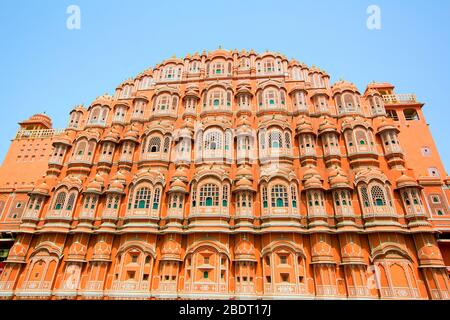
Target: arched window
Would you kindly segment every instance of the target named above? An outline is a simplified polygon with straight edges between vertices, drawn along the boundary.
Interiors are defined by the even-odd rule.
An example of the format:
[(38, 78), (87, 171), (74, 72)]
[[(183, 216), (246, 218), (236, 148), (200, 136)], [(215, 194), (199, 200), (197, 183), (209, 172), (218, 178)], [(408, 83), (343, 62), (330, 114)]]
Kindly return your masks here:
[(149, 188), (145, 187), (142, 187), (136, 191), (134, 203), (134, 209), (149, 209), (150, 207), (151, 192)]
[(219, 188), (216, 184), (209, 183), (204, 185), (200, 188), (200, 206), (218, 206), (219, 204)]
[(157, 108), (158, 111), (163, 111), (169, 109), (170, 102), (170, 95), (166, 94), (164, 94), (158, 97)]
[(267, 187), (264, 186), (262, 189), (262, 196), (263, 208), (268, 208), (268, 198)]
[(84, 153), (86, 149), (87, 143), (87, 142), (83, 140), (84, 141), (79, 141), (77, 145), (76, 152), (75, 154), (78, 156), (82, 156)]
[(205, 150), (218, 150), (222, 149), (222, 134), (223, 133), (218, 130), (213, 130), (215, 131), (208, 131), (206, 135), (205, 134), (204, 145)]
[(154, 195), (153, 204), (153, 208), (154, 210), (158, 209), (160, 200), (160, 195), (161, 191), (160, 188), (156, 188)]
[(275, 130), (274, 130), (270, 132), (269, 133), (269, 144), (270, 148), (281, 148), (283, 147), (281, 134), (279, 131)]
[(228, 185), (225, 184), (223, 187), (222, 201), (222, 205), (223, 207), (227, 207), (228, 205)]
[(291, 148), (291, 141), (290, 134), (289, 132), (285, 132), (285, 145), (287, 149)]
[(364, 207), (368, 208), (369, 206), (370, 208), (369, 195), (368, 197), (368, 192), (366, 187), (361, 187), (360, 192), (361, 190), (361, 195), (363, 202)]
[(118, 209), (119, 204), (120, 200), (120, 196), (118, 195), (108, 195), (107, 200), (107, 209)]
[(265, 105), (267, 107), (274, 106), (278, 104), (278, 95), (276, 90), (274, 89), (267, 89), (264, 91)]
[(367, 133), (362, 129), (358, 129), (355, 133), (356, 140), (359, 145), (363, 146), (368, 144), (368, 142)]
[(60, 192), (59, 192), (56, 198), (56, 200), (54, 204), (54, 210), (61, 210), (63, 207), (65, 202), (66, 196), (66, 192), (62, 191)]
[(172, 101), (172, 109), (174, 112), (177, 108), (178, 106), (178, 98), (177, 96), (173, 96)]
[(271, 195), (272, 207), (288, 207), (288, 196), (287, 189), (285, 186), (281, 185), (276, 185), (272, 187), (271, 191)]
[(74, 207), (76, 196), (75, 192), (71, 192), (73, 193), (70, 193), (69, 198), (67, 202), (66, 209), (67, 210), (69, 211), (73, 209)]
[(376, 185), (377, 186), (372, 186), (371, 191), (372, 198), (374, 205), (379, 206), (384, 206), (386, 205), (386, 201), (384, 192), (381, 187)]
[(297, 208), (297, 194), (296, 187), (293, 185), (291, 185), (291, 198), (292, 206), (293, 208)]
[(168, 137), (167, 136), (164, 140), (164, 147), (163, 151), (164, 153), (168, 153), (169, 152), (170, 144), (170, 138)]
[(96, 107), (92, 109), (91, 112), (89, 123), (91, 124), (95, 124), (99, 122), (101, 108), (100, 107)]
[(160, 152), (161, 144), (161, 138), (159, 137), (154, 137), (156, 136), (152, 137), (151, 136), (148, 146), (148, 152), (152, 153), (156, 153)]

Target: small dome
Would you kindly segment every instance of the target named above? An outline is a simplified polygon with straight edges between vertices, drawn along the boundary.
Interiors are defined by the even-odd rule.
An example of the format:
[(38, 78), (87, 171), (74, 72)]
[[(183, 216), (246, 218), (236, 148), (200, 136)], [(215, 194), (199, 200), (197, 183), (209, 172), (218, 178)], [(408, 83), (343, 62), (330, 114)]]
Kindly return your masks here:
[(133, 126), (127, 130), (124, 135), (124, 140), (131, 140), (137, 142), (139, 138), (139, 133), (137, 129)]
[(109, 141), (117, 143), (118, 142), (120, 137), (120, 133), (117, 129), (113, 127), (114, 128), (110, 128), (106, 133), (103, 138), (104, 141)]
[(47, 128), (48, 129), (52, 128), (52, 121), (50, 117), (45, 114), (35, 114), (26, 120), (19, 123), (20, 125), (35, 124), (40, 124)]
[(185, 168), (183, 167), (178, 167), (175, 172), (173, 176), (173, 178), (178, 179), (183, 181), (187, 181), (188, 180)]
[(331, 188), (351, 188), (351, 186), (350, 182), (346, 176), (340, 172), (339, 172), (334, 176), (330, 177), (329, 180)]
[(71, 146), (72, 144), (72, 140), (68, 134), (69, 133), (65, 132), (63, 134), (56, 137), (55, 138), (53, 142), (53, 145), (59, 144), (68, 145), (66, 146)]
[(303, 175), (303, 179), (305, 180), (313, 176), (320, 176), (319, 172), (316, 170), (314, 166), (310, 166), (304, 173)]
[(323, 133), (332, 131), (336, 132), (337, 131), (337, 127), (327, 119), (325, 119), (325, 121), (320, 124), (319, 127), (319, 134), (323, 134)]
[(404, 172), (396, 181), (398, 190), (399, 189), (401, 188), (412, 187), (417, 187), (419, 186), (416, 180), (411, 177), (407, 176)]
[(311, 189), (322, 189), (323, 187), (322, 181), (318, 178), (318, 177), (314, 176), (309, 178), (304, 182), (304, 187), (306, 190)]
[(117, 179), (112, 181), (107, 191), (107, 192), (116, 193), (123, 193), (125, 188), (123, 182)]
[(334, 94), (337, 93), (345, 91), (351, 91), (356, 93), (360, 93), (359, 92), (356, 86), (352, 83), (344, 80), (341, 80), (337, 82), (332, 86), (332, 90)]
[(304, 133), (314, 133), (313, 127), (312, 127), (311, 123), (304, 119), (299, 124), (298, 122), (296, 129), (297, 133), (301, 134)]
[(169, 192), (176, 192), (187, 193), (187, 187), (186, 183), (179, 179), (177, 179), (173, 181), (170, 187)]
[(248, 179), (245, 177), (243, 177), (238, 180), (235, 185), (234, 191), (255, 191), (253, 187), (253, 183)]
[(239, 167), (236, 173), (236, 175), (240, 177), (241, 176), (252, 176), (252, 173), (251, 168), (245, 165)]
[(98, 175), (89, 183), (88, 184), (86, 188), (86, 193), (102, 193), (104, 182), (104, 178), (99, 175)]
[(116, 180), (120, 181), (124, 183), (126, 182), (126, 176), (123, 172), (122, 170), (118, 171), (112, 178), (112, 180)]
[(48, 196), (50, 192), (50, 188), (45, 181), (44, 181), (34, 188), (31, 193), (33, 194), (37, 194), (41, 195)]
[(383, 119), (377, 129), (377, 132), (378, 134), (384, 131), (391, 130), (392, 130), (398, 133), (400, 131), (394, 124), (393, 120), (389, 118), (383, 118)]

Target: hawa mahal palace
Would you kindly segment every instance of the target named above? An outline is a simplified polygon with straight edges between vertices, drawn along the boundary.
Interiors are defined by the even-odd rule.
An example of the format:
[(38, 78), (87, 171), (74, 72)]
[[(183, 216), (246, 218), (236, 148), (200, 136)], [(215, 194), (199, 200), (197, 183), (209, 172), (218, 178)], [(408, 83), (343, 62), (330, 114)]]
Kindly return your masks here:
[(412, 94), (396, 94), (392, 84), (373, 82), (361, 93), (351, 82), (339, 81), (331, 85), (328, 73), (276, 53), (217, 49), (211, 52), (169, 59), (118, 86), (113, 96), (101, 95), (87, 107), (77, 106), (71, 111), (67, 129), (54, 129), (50, 118), (44, 114), (37, 114), (22, 122), (0, 170), (0, 299), (450, 299), (450, 221), (449, 196), (450, 178), (446, 174), (422, 110), (423, 104)]

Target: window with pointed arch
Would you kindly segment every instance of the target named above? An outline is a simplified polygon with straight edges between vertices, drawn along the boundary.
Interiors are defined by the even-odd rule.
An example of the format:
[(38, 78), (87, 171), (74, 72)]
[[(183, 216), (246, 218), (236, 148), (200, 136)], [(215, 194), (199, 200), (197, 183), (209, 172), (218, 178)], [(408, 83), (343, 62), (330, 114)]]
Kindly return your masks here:
[(282, 135), (281, 131), (277, 130), (270, 130), (268, 134), (268, 143), (270, 148), (272, 149), (276, 149), (283, 148), (283, 142)]
[(292, 68), (291, 72), (291, 76), (293, 80), (299, 81), (303, 81), (304, 79), (304, 75), (300, 67), (296, 66)]
[(73, 128), (77, 129), (80, 128), (81, 122), (83, 115), (84, 114), (80, 111), (72, 111), (70, 115), (69, 126), (69, 128)]
[(185, 100), (185, 112), (195, 112), (196, 108), (197, 98), (193, 97), (186, 97)]
[(130, 98), (133, 87), (134, 86), (129, 85), (125, 85), (121, 90), (120, 97), (122, 99), (126, 99)]
[(425, 212), (418, 188), (407, 188), (403, 190), (402, 190), (401, 194), (406, 214), (425, 214)]
[(153, 265), (153, 256), (137, 247), (132, 247), (119, 254), (116, 258), (117, 260), (115, 265), (113, 285), (114, 288), (114, 282), (119, 283), (124, 282), (141, 284), (135, 286), (133, 290), (148, 290), (149, 288)]
[(328, 113), (328, 97), (324, 95), (317, 95), (314, 97), (314, 101), (315, 109), (316, 113)]
[(337, 215), (353, 215), (354, 212), (352, 204), (352, 195), (350, 191), (345, 189), (339, 189), (334, 191), (333, 192), (334, 206), (336, 214)]
[(364, 152), (369, 152), (373, 153), (376, 152), (374, 144), (374, 140), (373, 135), (371, 131), (362, 126), (357, 126), (352, 130), (347, 130), (344, 135), (346, 142), (347, 148), (349, 153)]
[(206, 184), (201, 186), (199, 192), (199, 203), (201, 207), (210, 207), (214, 206), (215, 207), (219, 206), (219, 197), (220, 199), (219, 187), (217, 184), (209, 183)]
[(373, 116), (381, 115), (385, 115), (386, 113), (385, 106), (384, 108), (384, 103), (381, 97), (377, 95), (369, 97), (368, 101), (369, 103), (371, 114)]
[(377, 257), (374, 261), (374, 265), (377, 271), (380, 292), (382, 298), (416, 298), (414, 299), (420, 298), (417, 279), (412, 264), (408, 258), (404, 257), (401, 253), (394, 250), (387, 255)]
[(123, 105), (118, 105), (120, 106), (116, 106), (114, 110), (114, 116), (113, 121), (121, 123), (121, 122), (125, 121), (126, 111), (127, 113), (127, 107)]
[(306, 94), (304, 91), (300, 90), (296, 90), (292, 95), (293, 106), (294, 112), (304, 112), (308, 111), (306, 96)]
[(250, 59), (246, 57), (244, 57), (240, 59), (239, 64), (239, 69), (242, 70), (246, 70), (250, 69)]
[(63, 209), (66, 201), (67, 194), (65, 190), (63, 191), (59, 191), (56, 195), (56, 197), (53, 206), (53, 210), (55, 210), (59, 211)]
[(152, 194), (151, 193), (151, 189), (148, 187), (145, 186), (137, 188), (137, 189), (134, 196), (133, 207), (135, 209), (149, 209), (151, 204), (151, 198)]
[(152, 136), (148, 137), (148, 143), (147, 150), (145, 150), (149, 153), (159, 153), (161, 149), (161, 137), (157, 136)]
[(153, 84), (153, 78), (149, 76), (146, 76), (142, 78), (139, 85), (139, 89), (141, 90), (145, 90), (150, 89)]
[(104, 142), (101, 149), (101, 157), (104, 159), (112, 159), (114, 153), (115, 145), (114, 143), (110, 142)]
[(225, 75), (225, 61), (221, 60), (216, 60), (211, 63), (211, 76), (218, 76)]
[(258, 92), (258, 102), (260, 109), (286, 108), (285, 107), (286, 101), (285, 93), (284, 89), (280, 89), (275, 87), (269, 86), (263, 90)]
[(109, 111), (109, 107), (105, 106), (96, 106), (91, 109), (89, 119), (89, 124), (92, 125), (97, 125), (95, 124), (102, 125), (106, 125), (106, 123)]
[(77, 142), (75, 150), (73, 156), (73, 160), (92, 161), (95, 153), (95, 149), (97, 144), (98, 143), (94, 140), (87, 141), (87, 139), (83, 138)]
[(313, 215), (326, 215), (325, 204), (325, 197), (323, 191), (324, 190), (308, 190), (307, 193), (307, 198), (308, 214)]
[(162, 80), (170, 81), (174, 80), (178, 80), (182, 78), (181, 77), (182, 72), (181, 67), (176, 68), (178, 67), (171, 65), (165, 67), (162, 72), (161, 75)]
[(260, 152), (261, 156), (271, 156), (290, 155), (292, 152), (292, 141), (291, 134), (289, 130), (283, 130), (277, 127), (274, 127), (267, 130), (264, 129), (260, 131), (259, 138)]
[(281, 70), (281, 68), (280, 64), (276, 63), (275, 59), (271, 57), (270, 57), (262, 59), (260, 62), (257, 63), (257, 72), (263, 74), (271, 74), (282, 71)]
[(68, 191), (66, 187), (62, 187), (55, 192), (54, 198), (53, 202), (51, 206), (52, 210), (49, 211), (49, 216), (70, 216), (74, 210), (76, 202), (78, 195), (78, 191), (74, 190)]
[(24, 281), (22, 285), (22, 289), (26, 290), (28, 289), (44, 291), (51, 291), (51, 284), (54, 280), (59, 262), (59, 259), (56, 254), (52, 254), (46, 249), (40, 249), (40, 250), (33, 252), (26, 269), (25, 277)]
[(120, 205), (121, 196), (118, 194), (108, 194), (106, 204), (106, 208), (109, 210), (118, 210)]
[(225, 134), (221, 129), (217, 128), (209, 128), (203, 133), (202, 138), (203, 142), (198, 145), (203, 147), (203, 159), (218, 158), (223, 159), (227, 153), (231, 152), (231, 141), (230, 137)]
[(360, 194), (362, 207), (364, 213), (394, 213), (393, 203), (389, 186), (377, 180), (372, 180), (369, 184), (361, 183), (358, 188)]
[(95, 212), (97, 207), (98, 200), (99, 198), (97, 194), (89, 194), (89, 193), (85, 195), (80, 216), (81, 217), (87, 217), (92, 218), (95, 216)]
[(132, 118), (135, 119), (143, 119), (146, 106), (147, 106), (147, 101), (143, 99), (137, 99), (134, 101), (133, 108), (133, 114)]
[(277, 184), (271, 187), (271, 206), (274, 208), (279, 208), (288, 207), (289, 205), (288, 190), (286, 186), (281, 184)]

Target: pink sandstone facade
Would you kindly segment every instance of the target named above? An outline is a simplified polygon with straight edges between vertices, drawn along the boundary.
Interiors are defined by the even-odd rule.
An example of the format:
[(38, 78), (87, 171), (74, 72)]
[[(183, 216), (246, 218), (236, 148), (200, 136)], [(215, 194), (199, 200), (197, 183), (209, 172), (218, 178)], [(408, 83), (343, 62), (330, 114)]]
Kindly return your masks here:
[(341, 81), (330, 86), (328, 73), (276, 54), (219, 50), (170, 59), (120, 84), (113, 96), (103, 95), (87, 107), (79, 106), (71, 110), (68, 128), (55, 131), (47, 115), (36, 115), (22, 123), (0, 171), (0, 298), (7, 299), (449, 299), (450, 237), (449, 178), (446, 174), (422, 112), (423, 105), (411, 94), (396, 94), (390, 83), (371, 83), (362, 95), (352, 83)]

